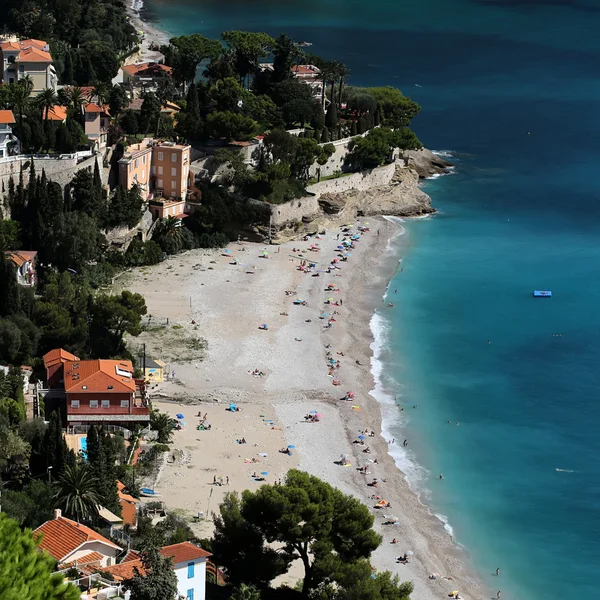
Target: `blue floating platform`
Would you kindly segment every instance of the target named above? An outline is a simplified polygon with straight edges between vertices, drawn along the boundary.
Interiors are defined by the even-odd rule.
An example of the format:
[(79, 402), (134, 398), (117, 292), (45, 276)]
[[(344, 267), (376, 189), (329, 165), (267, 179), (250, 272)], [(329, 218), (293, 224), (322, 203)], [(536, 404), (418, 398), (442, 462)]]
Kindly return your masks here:
[(552, 291), (546, 290), (534, 290), (533, 292), (533, 296), (536, 297), (552, 297)]

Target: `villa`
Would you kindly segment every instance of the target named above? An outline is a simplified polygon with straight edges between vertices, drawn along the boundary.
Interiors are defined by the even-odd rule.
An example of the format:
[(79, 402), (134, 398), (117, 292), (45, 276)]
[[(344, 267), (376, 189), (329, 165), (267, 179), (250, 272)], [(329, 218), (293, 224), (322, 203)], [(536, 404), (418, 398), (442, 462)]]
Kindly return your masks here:
[[(16, 269), (17, 280), (18, 284), (25, 286), (34, 286), (36, 282), (36, 263), (37, 251), (14, 250), (16, 251), (5, 251), (5, 257), (7, 261), (13, 264)], [(0, 111), (0, 113), (5, 112), (11, 112), (9, 111)]]
[(0, 110), (0, 158), (6, 157), (12, 154), (19, 154), (19, 140), (13, 135), (11, 126), (16, 123), (14, 115), (11, 110)]
[(0, 54), (2, 61), (2, 81), (8, 84), (17, 82), (28, 76), (33, 83), (32, 94), (36, 95), (44, 89), (50, 88), (57, 91), (58, 76), (54, 67), (52, 57), (49, 52), (49, 46), (46, 41), (30, 39), (20, 41), (16, 40), (0, 42)]

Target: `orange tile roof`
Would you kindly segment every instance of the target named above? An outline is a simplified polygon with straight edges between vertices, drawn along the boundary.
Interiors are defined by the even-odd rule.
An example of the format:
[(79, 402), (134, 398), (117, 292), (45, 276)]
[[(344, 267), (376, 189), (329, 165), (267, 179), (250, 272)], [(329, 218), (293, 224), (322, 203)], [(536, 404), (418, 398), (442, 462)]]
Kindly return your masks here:
[[(77, 393), (105, 392), (122, 393), (135, 392), (135, 382), (133, 378), (133, 366), (130, 360), (108, 360), (98, 359), (96, 360), (72, 361), (65, 363), (64, 372), (64, 383), (65, 391), (69, 393), (79, 392)], [(131, 374), (129, 377), (119, 373), (116, 369)]]
[(79, 361), (79, 358), (63, 349), (54, 349), (43, 355), (44, 367), (47, 368), (56, 364), (60, 362), (75, 361)]
[(0, 123), (5, 124), (13, 124), (16, 122), (15, 119), (13, 112), (10, 110), (0, 110)]
[(103, 108), (102, 108), (97, 104), (93, 103), (89, 103), (84, 106), (84, 111), (88, 113), (100, 113), (104, 112)]
[(133, 550), (129, 549), (131, 550), (128, 550), (124, 558), (122, 559), (121, 564), (127, 562), (140, 559), (142, 557), (141, 556), (140, 552)]
[(70, 561), (61, 565), (64, 568), (68, 568), (75, 565), (79, 566), (96, 562), (101, 562), (104, 556), (98, 552), (92, 551), (73, 561)]
[(20, 52), (16, 58), (16, 62), (52, 62), (52, 58), (49, 52), (33, 47), (28, 47)]
[(201, 558), (205, 558), (213, 555), (188, 541), (160, 548), (160, 552), (163, 556), (172, 558), (174, 565), (182, 562), (186, 562)]
[(74, 521), (61, 516), (46, 522), (34, 530), (34, 536), (36, 540), (42, 537), (38, 546), (53, 556), (57, 561), (61, 561), (84, 543), (88, 541), (97, 541), (105, 544), (112, 548), (121, 549), (117, 545), (102, 536), (91, 529)]
[(37, 255), (37, 251), (5, 251), (5, 258), (13, 263), (18, 267), (21, 267), (25, 262), (29, 261), (33, 261)]
[(138, 503), (141, 501), (122, 491), (125, 489), (125, 485), (121, 482), (117, 480), (118, 495), (120, 500), (122, 500), (133, 503)]
[[(48, 119), (51, 121), (59, 121), (64, 122), (67, 117), (67, 107), (63, 106), (57, 106), (51, 107), (48, 113)], [(44, 111), (44, 119), (46, 116), (46, 111)]]
[(145, 63), (140, 63), (122, 66), (122, 70), (130, 76), (134, 76), (143, 71), (150, 70), (157, 71), (162, 71), (167, 74), (172, 74), (172, 67), (167, 66), (161, 63), (151, 62), (147, 62)]
[(121, 581), (132, 578), (137, 574), (136, 569), (144, 576), (146, 572), (140, 558), (135, 559), (126, 561), (119, 564), (106, 567), (102, 569), (103, 572), (110, 573), (116, 581)]
[(28, 39), (16, 42), (11, 41), (5, 42), (0, 44), (0, 49), (8, 51), (13, 50), (22, 50), (27, 48), (32, 47), (42, 50), (47, 46), (47, 42), (41, 40), (31, 39)]

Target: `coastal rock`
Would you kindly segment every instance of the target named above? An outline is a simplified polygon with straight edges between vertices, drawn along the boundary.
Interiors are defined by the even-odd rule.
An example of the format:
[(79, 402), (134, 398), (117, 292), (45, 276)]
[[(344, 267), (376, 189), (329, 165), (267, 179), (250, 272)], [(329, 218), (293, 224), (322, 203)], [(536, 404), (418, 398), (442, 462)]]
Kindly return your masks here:
[(409, 150), (403, 152), (404, 157), (408, 159), (408, 166), (414, 169), (418, 174), (420, 178), (427, 178), (436, 175), (448, 173), (453, 164), (428, 149), (424, 148), (420, 150)]
[(333, 194), (329, 193), (331, 194), (326, 194), (320, 197), (318, 201), (319, 205), (324, 212), (329, 215), (337, 215), (344, 209), (346, 205), (346, 201), (342, 194)]

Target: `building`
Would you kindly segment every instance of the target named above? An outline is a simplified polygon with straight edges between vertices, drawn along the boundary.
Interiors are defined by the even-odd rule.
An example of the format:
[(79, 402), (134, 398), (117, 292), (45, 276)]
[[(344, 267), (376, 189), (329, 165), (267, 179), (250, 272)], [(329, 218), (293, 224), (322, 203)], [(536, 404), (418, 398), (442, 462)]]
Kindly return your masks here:
[[(205, 600), (206, 590), (206, 564), (210, 553), (189, 542), (184, 542), (160, 548), (160, 552), (163, 556), (171, 558), (178, 581), (178, 596), (187, 600)], [(136, 570), (144, 574), (144, 568), (139, 554), (134, 551), (129, 553), (120, 564), (109, 567), (103, 571), (111, 574), (116, 582), (123, 581), (132, 577), (136, 574)]]
[(61, 512), (58, 508), (54, 513), (54, 519), (45, 522), (33, 532), (35, 539), (39, 541), (39, 547), (51, 555), (57, 562), (59, 566), (93, 565), (98, 568), (107, 567), (115, 564), (117, 555), (123, 551), (120, 547), (86, 526), (61, 516)]
[(67, 114), (67, 107), (65, 106), (55, 105), (55, 106), (45, 110), (44, 113), (44, 118), (57, 124), (66, 122)]
[(151, 197), (163, 198), (167, 200), (185, 200), (194, 183), (193, 174), (190, 169), (191, 146), (176, 144), (172, 142), (157, 142), (147, 139), (140, 143), (129, 147), (119, 162), (119, 182), (124, 188), (129, 189), (135, 185), (139, 186), (145, 199)]
[(145, 62), (136, 64), (124, 65), (120, 68), (116, 78), (112, 82), (119, 83), (131, 89), (134, 93), (138, 94), (147, 91), (156, 91), (160, 82), (166, 78), (170, 78), (172, 74), (172, 67), (156, 62)]
[(149, 200), (149, 209), (154, 220), (161, 218), (164, 219), (170, 216), (181, 219), (188, 216), (185, 212), (186, 204), (185, 200), (167, 200), (160, 198)]
[(12, 154), (18, 154), (20, 150), (20, 145), (18, 139), (12, 134), (12, 125), (14, 125), (16, 121), (13, 112), (10, 110), (0, 110), (0, 158), (3, 158)]
[(126, 487), (122, 482), (117, 480), (118, 495), (121, 508), (121, 517), (123, 523), (135, 528), (137, 525), (137, 512), (140, 501), (126, 492)]
[(0, 44), (0, 49), (2, 61), (2, 79), (5, 84), (15, 83), (28, 76), (33, 83), (32, 94), (37, 94), (44, 89), (49, 88), (56, 90), (58, 79), (49, 50), (49, 46), (45, 41), (32, 39), (7, 41)]
[(107, 106), (103, 106), (98, 103), (90, 102), (82, 107), (84, 118), (84, 131), (87, 136), (95, 145), (99, 149), (104, 149), (107, 144), (108, 128), (110, 120), (110, 114)]
[(134, 379), (132, 362), (127, 360), (98, 360), (68, 361), (64, 363), (64, 387), (66, 402), (67, 425), (75, 427), (101, 423), (117, 425), (131, 429), (133, 424), (149, 424), (149, 409), (144, 381)]
[(164, 376), (166, 364), (160, 360), (154, 360), (146, 356), (145, 361), (143, 356), (138, 356), (138, 364), (140, 368), (144, 370), (144, 379), (150, 383), (157, 383), (165, 381)]
[(15, 251), (5, 251), (6, 260), (15, 266), (17, 275), (17, 281), (20, 285), (29, 286), (35, 285), (36, 281), (36, 263), (37, 251), (31, 251), (17, 250)]
[(46, 371), (46, 376), (48, 389), (64, 389), (64, 367), (65, 363), (79, 360), (79, 358), (63, 349), (53, 349), (43, 356), (44, 367)]

